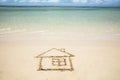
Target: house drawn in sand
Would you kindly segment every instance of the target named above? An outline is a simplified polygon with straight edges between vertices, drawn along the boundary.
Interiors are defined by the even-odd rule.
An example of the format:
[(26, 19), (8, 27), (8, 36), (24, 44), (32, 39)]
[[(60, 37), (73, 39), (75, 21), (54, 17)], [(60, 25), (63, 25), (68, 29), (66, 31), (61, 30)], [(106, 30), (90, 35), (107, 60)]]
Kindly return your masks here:
[(65, 70), (72, 71), (73, 69), (73, 67), (71, 57), (73, 57), (75, 56), (71, 54), (67, 52), (66, 52), (64, 48), (60, 49), (53, 48), (49, 50), (40, 54), (37, 56), (36, 57), (36, 58), (40, 58), (39, 67), (38, 71), (55, 71), (53, 70), (60, 71), (67, 71)]

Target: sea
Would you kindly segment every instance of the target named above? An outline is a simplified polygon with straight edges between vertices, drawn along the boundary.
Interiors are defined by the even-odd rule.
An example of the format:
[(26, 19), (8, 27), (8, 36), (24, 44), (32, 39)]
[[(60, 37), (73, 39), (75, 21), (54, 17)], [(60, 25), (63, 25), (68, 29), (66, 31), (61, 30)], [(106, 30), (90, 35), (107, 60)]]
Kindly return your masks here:
[[(120, 40), (120, 8), (115, 8), (109, 7), (111, 8), (105, 7), (62, 7), (57, 7), (53, 6), (55, 7), (0, 7), (0, 40), (5, 40), (6, 38), (4, 37), (8, 36), (13, 38), (16, 36), (10, 36), (13, 35), (19, 36), (17, 34), (26, 34), (28, 39), (29, 38), (35, 34), (33, 38), (38, 39), (36, 38), (47, 39), (62, 39), (89, 40), (109, 40), (107, 39), (114, 40)], [(20, 38), (18, 39), (21, 39), (21, 37), (19, 35)], [(25, 35), (24, 39), (26, 37)]]

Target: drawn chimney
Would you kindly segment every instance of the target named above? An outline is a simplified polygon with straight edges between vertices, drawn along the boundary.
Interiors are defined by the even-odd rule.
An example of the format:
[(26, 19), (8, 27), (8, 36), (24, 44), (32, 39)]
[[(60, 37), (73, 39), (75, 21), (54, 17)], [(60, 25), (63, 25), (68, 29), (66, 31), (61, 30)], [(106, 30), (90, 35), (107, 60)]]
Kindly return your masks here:
[(60, 51), (65, 52), (65, 48), (61, 48)]

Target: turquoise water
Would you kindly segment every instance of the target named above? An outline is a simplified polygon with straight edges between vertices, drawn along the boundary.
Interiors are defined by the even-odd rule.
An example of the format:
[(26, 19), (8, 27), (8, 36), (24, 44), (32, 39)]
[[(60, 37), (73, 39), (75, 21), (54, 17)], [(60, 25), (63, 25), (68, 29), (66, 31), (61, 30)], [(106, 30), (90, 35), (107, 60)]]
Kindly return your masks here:
[(47, 33), (51, 32), (62, 33), (67, 33), (88, 34), (101, 34), (110, 34), (108, 35), (114, 34), (118, 35), (119, 38), (120, 32), (120, 8), (93, 8), (69, 7), (0, 7), (0, 34), (18, 33), (27, 32), (36, 32)]

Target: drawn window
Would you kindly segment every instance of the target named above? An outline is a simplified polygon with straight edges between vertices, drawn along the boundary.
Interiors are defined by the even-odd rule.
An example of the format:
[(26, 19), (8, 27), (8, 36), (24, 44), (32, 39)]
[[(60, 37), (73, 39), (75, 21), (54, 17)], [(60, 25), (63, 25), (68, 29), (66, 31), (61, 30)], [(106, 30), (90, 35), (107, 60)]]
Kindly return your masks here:
[(66, 59), (62, 58), (56, 58), (56, 57), (52, 59), (52, 64), (55, 66), (65, 66), (66, 64)]

